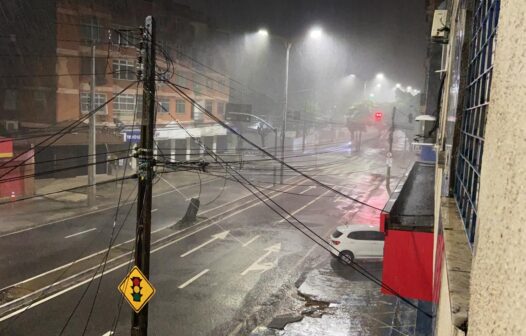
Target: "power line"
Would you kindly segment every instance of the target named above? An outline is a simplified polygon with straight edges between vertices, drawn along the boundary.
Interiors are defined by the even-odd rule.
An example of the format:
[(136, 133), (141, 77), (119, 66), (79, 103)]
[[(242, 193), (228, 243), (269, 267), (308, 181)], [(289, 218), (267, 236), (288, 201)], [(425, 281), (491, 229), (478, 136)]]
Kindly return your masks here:
[[(239, 172), (227, 165), (225, 165), (225, 169), (229, 168), (254, 189), (258, 191), (255, 192), (239, 180), (234, 174), (229, 174), (235, 179), (244, 187), (270, 209), (311, 240), (316, 244), (332, 254), (331, 249), (339, 253), (339, 251), (322, 237), (302, 222), (296, 217), (285, 209), (251, 182)], [(423, 313), (428, 317), (433, 318), (432, 316), (407, 299), (403, 297), (396, 291), (361, 266), (357, 264), (352, 260), (346, 258), (346, 259), (344, 264), (350, 266), (360, 274), (391, 293), (396, 296), (405, 303)], [(194, 137), (184, 128), (180, 125), (187, 134), (191, 137), (211, 156), (218, 160), (223, 160), (220, 156), (213, 153), (199, 140)], [(289, 218), (293, 219), (300, 225), (313, 235), (314, 237), (305, 232), (291, 222)], [(266, 200), (274, 205), (288, 216), (285, 216), (260, 197), (258, 193), (264, 196)]]
[(122, 178), (111, 179), (106, 181), (103, 181), (92, 184), (87, 184), (70, 188), (64, 189), (57, 191), (42, 194), (38, 194), (28, 197), (18, 198), (15, 200), (11, 200), (4, 202), (0, 202), (0, 206), (10, 204), (17, 202), (26, 201), (31, 199), (53, 195), (61, 193), (73, 191), (78, 189), (85, 188), (92, 186), (98, 186), (110, 183), (117, 182), (123, 182), (129, 179), (135, 179), (137, 175), (133, 174), (133, 175), (126, 176)]
[[(63, 137), (70, 131), (75, 128), (85, 120), (102, 108), (107, 105), (132, 86), (136, 82), (133, 82), (120, 91), (111, 98), (101, 105), (92, 111), (89, 112), (84, 116), (70, 124), (54, 134), (54, 135), (47, 138), (35, 145), (35, 148), (43, 144), (47, 141), (51, 139), (55, 136), (58, 137), (49, 143), (42, 147), (32, 155), (22, 161), (20, 164), (22, 164), (26, 162), (37, 154), (44, 150)], [(0, 168), (13, 161), (32, 150), (32, 147), (21, 153), (2, 164)], [(13, 171), (17, 167), (14, 167), (9, 170), (1, 175), (0, 174), (0, 179), (1, 179)]]
[(52, 174), (79, 168), (83, 168), (95, 165), (101, 164), (118, 161), (119, 160), (131, 157), (132, 156), (128, 156), (124, 157), (119, 158), (106, 160), (97, 162), (73, 166), (41, 172), (39, 173), (30, 174), (8, 178), (0, 179), (0, 184), (11, 182), (28, 178), (35, 177)]
[(177, 87), (177, 85), (172, 83), (173, 82), (168, 82), (173, 89), (181, 94), (181, 95), (209, 117), (214, 120), (222, 126), (238, 136), (240, 138), (268, 156), (274, 160), (282, 164), (293, 171), (297, 173), (319, 185), (324, 188), (333, 192), (343, 197), (378, 211), (383, 211), (383, 209), (374, 206), (358, 200), (343, 193), (331, 187), (320, 181), (315, 179), (278, 158), (266, 150), (262, 148), (244, 136), (239, 132), (221, 120), (204, 108), (193, 99)]

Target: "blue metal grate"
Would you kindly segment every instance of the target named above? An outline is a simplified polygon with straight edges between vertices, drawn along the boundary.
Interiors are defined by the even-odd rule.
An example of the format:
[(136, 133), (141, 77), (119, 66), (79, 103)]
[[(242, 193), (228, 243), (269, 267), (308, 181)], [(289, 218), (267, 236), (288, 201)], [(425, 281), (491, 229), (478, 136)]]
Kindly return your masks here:
[(473, 18), (472, 37), (470, 45), (470, 55), (468, 73), (468, 80), (465, 95), (465, 107), (463, 111), (459, 147), (455, 177), (455, 197), (470, 243), (473, 244), (475, 237), (475, 231), (477, 223), (477, 210), (478, 196), (484, 141), (484, 135), (490, 92), (496, 36), (500, 4), (500, 0), (476, 0)]

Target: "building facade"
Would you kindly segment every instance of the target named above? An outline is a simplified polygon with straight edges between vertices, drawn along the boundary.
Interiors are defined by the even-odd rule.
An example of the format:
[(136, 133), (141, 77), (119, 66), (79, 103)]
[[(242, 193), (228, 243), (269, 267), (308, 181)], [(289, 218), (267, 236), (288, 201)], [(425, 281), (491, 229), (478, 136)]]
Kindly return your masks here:
[(447, 26), (449, 33), (441, 69), (445, 71), (445, 83), (441, 101), (440, 120), (437, 135), (437, 160), (435, 194), (435, 241), (434, 274), (435, 335), (522, 335), (526, 329), (526, 312), (522, 304), (524, 289), (522, 285), (526, 271), (526, 265), (520, 257), (526, 234), (522, 224), (526, 216), (525, 195), (526, 176), (524, 172), (526, 141), (524, 134), (526, 115), (521, 112), (521, 106), (526, 103), (526, 89), (525, 76), (526, 25), (523, 19), (526, 14), (526, 3), (521, 1), (478, 0), (450, 0), (448, 4), (448, 17)]
[[(188, 132), (215, 150), (226, 148), (226, 130), (217, 125), (189, 101), (175, 91), (164, 81), (168, 80), (182, 88), (189, 97), (221, 119), (230, 96), (229, 78), (215, 70), (214, 52), (208, 48), (217, 34), (210, 28), (207, 18), (185, 6), (169, 1), (155, 1), (137, 0), (132, 2), (101, 0), (86, 2), (78, 0), (28, 1), (26, 6), (9, 0), (1, 5), (9, 20), (3, 20), (4, 30), (1, 56), (9, 66), (0, 69), (0, 136), (9, 136), (15, 139), (15, 151), (22, 151), (31, 146), (35, 147), (35, 170), (39, 178), (54, 177), (46, 172), (87, 163), (87, 121), (75, 128), (75, 136), (69, 134), (48, 146), (48, 142), (40, 143), (48, 136), (92, 112), (90, 91), (93, 83), (93, 67), (95, 71), (95, 106), (100, 107), (96, 113), (97, 161), (104, 162), (108, 158), (106, 153), (127, 147), (129, 142), (136, 142), (142, 111), (142, 85), (131, 84), (137, 81), (138, 54), (137, 48), (141, 39), (139, 27), (144, 25), (146, 15), (153, 15), (157, 23), (157, 48), (156, 137), (159, 151), (173, 159), (185, 159), (198, 152)], [(84, 175), (88, 172), (86, 167), (65, 172), (60, 177)], [(107, 173), (106, 165), (99, 164), (97, 173)], [(209, 55), (210, 63), (202, 63), (205, 55)], [(72, 156), (81, 157), (73, 160), (64, 160)], [(190, 132), (183, 131), (180, 124)]]

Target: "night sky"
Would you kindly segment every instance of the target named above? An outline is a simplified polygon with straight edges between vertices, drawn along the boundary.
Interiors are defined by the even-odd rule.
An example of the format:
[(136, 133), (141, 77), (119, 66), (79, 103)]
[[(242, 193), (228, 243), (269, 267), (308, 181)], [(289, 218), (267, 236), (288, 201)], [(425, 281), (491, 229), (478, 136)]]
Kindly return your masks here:
[(274, 33), (292, 38), (299, 36), (314, 24), (320, 25), (328, 34), (348, 43), (351, 56), (347, 67), (349, 73), (355, 73), (364, 78), (368, 78), (379, 72), (383, 72), (388, 77), (398, 82), (422, 89), (424, 81), (424, 67), (428, 29), (425, 19), (425, 0), (419, 0), (261, 0), (178, 0), (177, 2), (189, 5), (193, 8), (201, 11), (215, 22), (217, 26), (235, 32), (246, 32), (254, 31), (263, 26)]

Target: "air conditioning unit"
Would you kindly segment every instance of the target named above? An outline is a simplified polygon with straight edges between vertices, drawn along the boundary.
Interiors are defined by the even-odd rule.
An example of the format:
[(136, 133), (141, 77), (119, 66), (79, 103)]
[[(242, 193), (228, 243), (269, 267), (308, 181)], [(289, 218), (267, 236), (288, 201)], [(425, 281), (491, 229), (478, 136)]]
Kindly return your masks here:
[(11, 131), (17, 131), (19, 128), (19, 123), (18, 121), (14, 121), (6, 120), (4, 123), (6, 130)]

